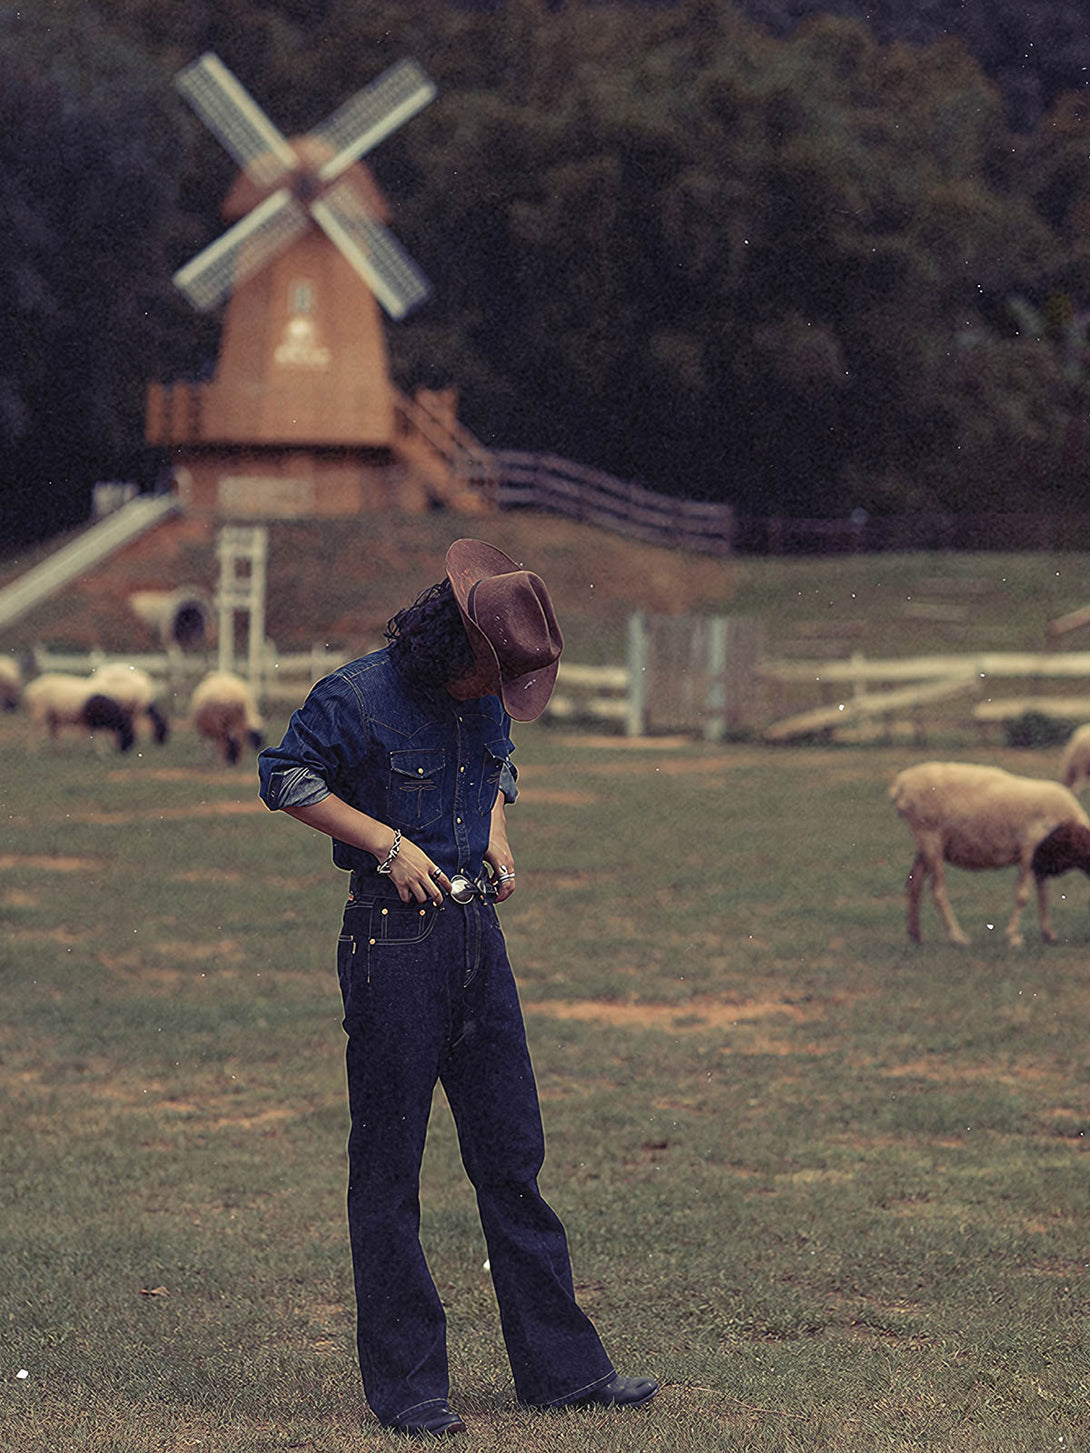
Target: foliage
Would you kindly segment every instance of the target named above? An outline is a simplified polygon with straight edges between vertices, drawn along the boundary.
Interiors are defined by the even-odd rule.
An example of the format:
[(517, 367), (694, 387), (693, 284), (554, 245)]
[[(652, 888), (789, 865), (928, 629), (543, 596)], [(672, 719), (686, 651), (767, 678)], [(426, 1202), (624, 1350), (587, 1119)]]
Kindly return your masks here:
[(0, 483), (3, 529), (30, 516), (29, 533), (43, 536), (84, 517), (86, 505), (73, 491), (110, 472), (131, 469), (139, 457), (144, 385), (180, 310), (171, 296), (166, 251), (177, 203), (175, 167), (177, 115), (162, 78), (139, 51), (78, 14), (56, 26), (34, 11), (3, 6), (0, 11), (0, 210), (7, 245), (0, 256), (0, 282), (7, 304), (0, 314)]
[(1006, 725), (1004, 734), (1007, 746), (1015, 748), (1046, 748), (1059, 746), (1067, 741), (1076, 723), (1072, 721), (1063, 721), (1036, 711), (1026, 711)]
[(796, 4), (686, 0), (667, 5), (511, 0), (502, 5), (274, 1), (56, 0), (47, 22), (0, 0), (7, 96), (5, 146), (14, 310), (0, 373), (0, 423), (10, 444), (8, 487), (80, 489), (99, 471), (137, 470), (144, 381), (212, 367), (216, 328), (172, 296), (169, 273), (216, 233), (231, 167), (219, 146), (172, 95), (167, 77), (201, 49), (216, 49), (288, 134), (307, 129), (394, 58), (415, 53), (439, 82), (439, 100), (376, 152), (373, 167), (396, 208), (396, 228), (436, 285), (427, 308), (390, 333), (396, 370), (405, 383), (457, 384), (465, 420), (486, 444), (550, 449), (678, 494), (729, 498), (743, 513), (838, 515), (922, 508), (1044, 508), (1080, 497), (1086, 483), (1087, 370), (1072, 375), (1052, 333), (1027, 336), (1010, 304), (1017, 297), (1043, 316), (1081, 317), (1090, 297), (1090, 115), (1083, 100), (1059, 90), (1079, 49), (1063, 0), (1035, 8), (1022, 24), (1004, 0), (1009, 35), (1029, 37), (1042, 12), (1055, 16), (1062, 58), (1033, 131), (1008, 130), (1009, 98), (995, 85), (997, 39), (946, 6), (866, 6), (872, 29), (846, 0), (833, 17)]
[[(1090, 39), (1082, 0), (1038, 0), (1030, 5), (1021, 0), (990, 0), (987, 5), (966, 4), (961, 0), (822, 0), (821, 11), (867, 24), (883, 44), (898, 40), (926, 46), (946, 35), (962, 40), (988, 76), (1000, 86), (1011, 123), (1019, 129), (1030, 130), (1064, 93), (1085, 87), (1090, 57)], [(748, 16), (778, 36), (787, 35), (818, 8), (809, 0), (739, 0), (739, 6)]]

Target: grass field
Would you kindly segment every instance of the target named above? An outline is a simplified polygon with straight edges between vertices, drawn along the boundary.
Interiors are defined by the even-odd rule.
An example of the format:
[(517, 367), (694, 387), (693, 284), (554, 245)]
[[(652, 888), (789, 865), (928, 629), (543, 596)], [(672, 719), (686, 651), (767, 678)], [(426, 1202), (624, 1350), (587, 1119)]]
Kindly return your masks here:
[[(923, 947), (905, 941), (902, 890), (911, 841), (885, 800), (889, 778), (920, 751), (605, 744), (538, 725), (519, 732), (522, 800), (510, 815), (521, 888), (502, 913), (522, 990), (550, 1144), (542, 1186), (567, 1223), (580, 1295), (621, 1368), (661, 1379), (657, 1402), (632, 1414), (529, 1414), (514, 1404), (473, 1204), (445, 1107), (438, 1105), (424, 1167), (424, 1238), (449, 1318), (454, 1402), (471, 1422), (468, 1450), (830, 1450), (835, 1453), (928, 1449), (1025, 1453), (1090, 1449), (1090, 1282), (1086, 1231), (1090, 1113), (1090, 907), (1084, 879), (1061, 879), (1054, 915), (1063, 943), (1042, 947), (1028, 909), (1026, 948), (1011, 953), (1001, 939), (1013, 888), (1010, 874), (951, 874), (950, 892), (973, 947), (946, 946), (928, 904)], [(0, 970), (5, 1008), (0, 1041), (0, 1447), (7, 1453), (381, 1449), (395, 1445), (368, 1417), (359, 1390), (343, 1200), (346, 1115), (333, 949), (343, 888), (323, 840), (257, 804), (251, 770), (213, 770), (186, 732), (130, 758), (97, 757), (78, 742), (28, 759), (21, 720), (0, 722)], [(989, 758), (1031, 774), (1051, 775), (1056, 754), (994, 750)]]

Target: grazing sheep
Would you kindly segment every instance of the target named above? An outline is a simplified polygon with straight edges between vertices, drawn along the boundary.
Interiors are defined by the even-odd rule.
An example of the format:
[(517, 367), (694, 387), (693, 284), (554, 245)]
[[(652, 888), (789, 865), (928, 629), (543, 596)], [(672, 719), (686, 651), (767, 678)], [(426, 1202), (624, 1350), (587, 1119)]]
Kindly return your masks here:
[(250, 686), (244, 679), (230, 672), (215, 671), (209, 674), (198, 685), (191, 700), (190, 712), (193, 724), (199, 734), (214, 743), (223, 760), (231, 766), (238, 762), (245, 741), (256, 751), (264, 744), (263, 724)]
[(969, 943), (957, 921), (946, 894), (944, 863), (972, 870), (1018, 866), (1014, 910), (1005, 932), (1010, 946), (1022, 944), (1019, 919), (1028, 899), (1030, 878), (1035, 880), (1040, 931), (1045, 942), (1056, 942), (1049, 917), (1047, 879), (1077, 867), (1090, 875), (1090, 818), (1070, 791), (1056, 782), (1017, 776), (998, 768), (959, 763), (931, 762), (908, 768), (898, 775), (890, 791), (891, 800), (915, 837), (916, 854), (907, 882), (907, 931), (910, 938), (920, 942), (919, 905), (923, 882), (930, 876), (934, 901), (952, 943)]
[(1066, 744), (1061, 758), (1059, 780), (1070, 790), (1075, 793), (1080, 792), (1090, 778), (1090, 725), (1084, 725), (1075, 729)]
[(128, 714), (135, 731), (137, 717), (144, 716), (151, 725), (155, 742), (161, 746), (168, 740), (170, 729), (168, 720), (156, 703), (157, 687), (151, 676), (143, 669), (120, 662), (111, 662), (97, 668), (90, 677), (99, 689), (114, 699)]
[(22, 691), (22, 675), (17, 665), (13, 662), (0, 657), (0, 709), (7, 711), (14, 711), (18, 706)]
[(31, 748), (36, 747), (38, 730), (43, 727), (47, 729), (52, 743), (56, 745), (61, 729), (66, 726), (76, 727), (93, 735), (97, 732), (108, 731), (115, 733), (119, 752), (126, 752), (132, 747), (135, 737), (131, 721), (125, 710), (112, 697), (98, 689), (92, 679), (61, 673), (46, 673), (29, 682), (22, 693), (29, 714), (32, 734)]

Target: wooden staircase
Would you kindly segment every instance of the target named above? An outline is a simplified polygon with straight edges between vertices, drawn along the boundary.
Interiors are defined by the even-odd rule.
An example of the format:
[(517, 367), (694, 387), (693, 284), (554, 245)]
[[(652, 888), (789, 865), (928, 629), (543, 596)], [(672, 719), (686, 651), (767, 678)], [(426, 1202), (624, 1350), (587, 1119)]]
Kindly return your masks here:
[(428, 505), (443, 506), (469, 513), (489, 514), (498, 508), (498, 472), (494, 456), (457, 420), (457, 394), (455, 390), (434, 391), (419, 389), (412, 399), (393, 387), (395, 430), (394, 448), (397, 455), (421, 485)]

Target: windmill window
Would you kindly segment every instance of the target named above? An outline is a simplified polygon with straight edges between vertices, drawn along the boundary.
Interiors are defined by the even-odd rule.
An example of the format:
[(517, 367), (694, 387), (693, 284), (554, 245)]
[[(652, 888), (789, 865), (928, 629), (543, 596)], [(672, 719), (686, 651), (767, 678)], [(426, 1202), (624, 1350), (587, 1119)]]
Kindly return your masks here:
[(295, 315), (304, 315), (309, 314), (313, 311), (314, 301), (314, 290), (312, 284), (306, 280), (298, 280), (292, 284), (291, 297), (291, 312)]

